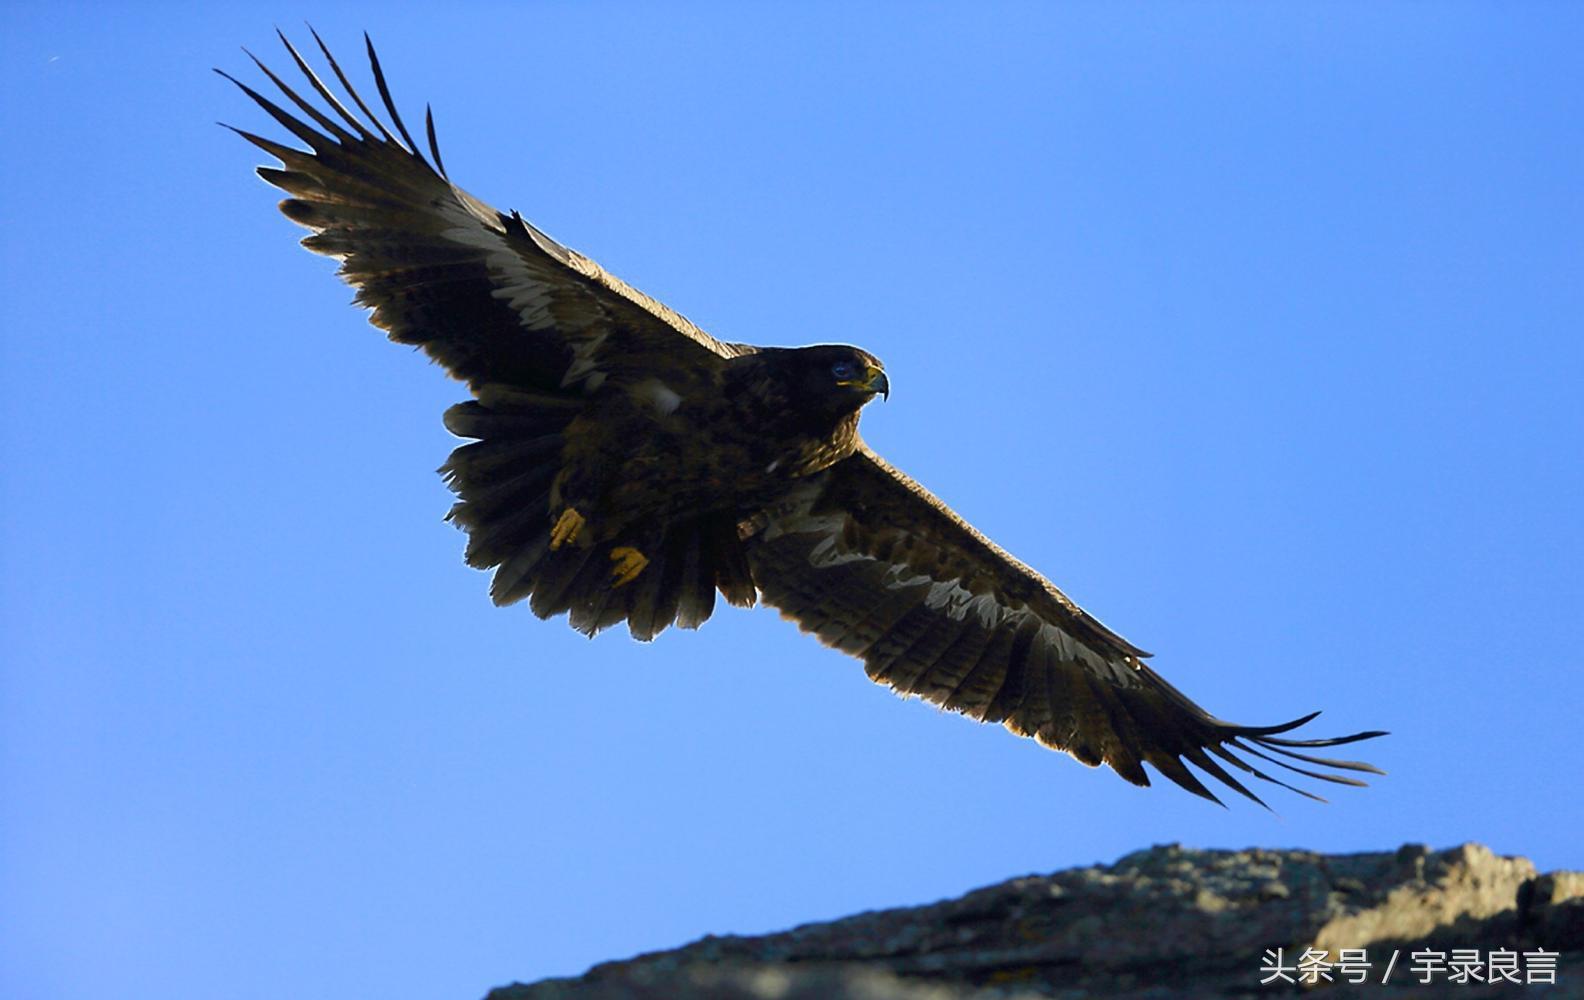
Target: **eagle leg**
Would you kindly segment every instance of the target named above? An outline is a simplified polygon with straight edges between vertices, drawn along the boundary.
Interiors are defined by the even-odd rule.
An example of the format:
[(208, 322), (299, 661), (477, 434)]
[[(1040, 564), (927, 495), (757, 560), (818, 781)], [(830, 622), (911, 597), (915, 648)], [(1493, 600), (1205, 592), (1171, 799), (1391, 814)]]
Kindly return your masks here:
[(553, 527), (550, 538), (550, 548), (553, 552), (569, 542), (575, 542), (585, 525), (587, 520), (574, 508), (569, 506), (563, 511)]
[(629, 546), (617, 546), (610, 551), (610, 558), (614, 564), (612, 571), (612, 589), (620, 588), (636, 579), (648, 565), (650, 559), (637, 549)]

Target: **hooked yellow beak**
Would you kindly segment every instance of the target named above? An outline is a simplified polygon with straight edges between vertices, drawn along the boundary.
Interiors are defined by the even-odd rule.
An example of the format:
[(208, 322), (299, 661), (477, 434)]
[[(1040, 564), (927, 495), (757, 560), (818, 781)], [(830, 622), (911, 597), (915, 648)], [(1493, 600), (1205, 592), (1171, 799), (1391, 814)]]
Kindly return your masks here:
[(883, 400), (888, 400), (889, 392), (889, 382), (884, 370), (874, 368), (869, 371), (865, 387), (869, 392), (881, 395)]
[(841, 386), (854, 388), (874, 394), (878, 394), (887, 400), (889, 393), (889, 382), (884, 370), (871, 365), (866, 365), (863, 378), (841, 381), (836, 384)]

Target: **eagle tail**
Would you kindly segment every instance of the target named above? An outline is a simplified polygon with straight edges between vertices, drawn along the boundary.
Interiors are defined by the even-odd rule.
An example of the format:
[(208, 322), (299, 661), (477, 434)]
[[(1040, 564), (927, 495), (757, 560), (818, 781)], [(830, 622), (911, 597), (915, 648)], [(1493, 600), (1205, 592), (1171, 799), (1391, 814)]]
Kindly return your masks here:
[[(645, 531), (641, 526), (600, 546), (550, 548), (550, 495), (569, 424), (584, 405), (573, 397), (489, 384), (480, 388), (477, 399), (454, 406), (445, 413), (445, 426), (455, 435), (476, 440), (455, 449), (440, 471), (459, 498), (446, 518), (470, 534), (465, 559), (471, 567), (495, 570), (490, 597), (499, 606), (526, 600), (539, 618), (568, 614), (572, 627), (591, 636), (626, 619), (633, 637), (646, 642), (672, 624), (696, 629), (712, 615), (717, 590), (733, 605), (751, 606), (758, 597), (733, 517), (709, 514)], [(649, 560), (640, 575), (628, 585), (613, 586), (611, 549), (631, 545)]]
[(444, 415), (445, 427), (455, 435), (476, 440), (455, 449), (439, 471), (459, 498), (446, 518), (470, 535), (465, 557), (467, 564), (480, 569), (497, 568), (490, 595), (497, 604), (510, 604), (532, 592), (533, 573), (549, 546), (548, 498), (563, 446), (566, 426), (582, 407), (575, 400), (544, 393), (491, 385), (481, 387), (477, 399), (451, 407)]
[[(554, 552), (533, 548), (535, 566), (529, 573), (532, 611), (543, 619), (567, 612), (571, 627), (591, 636), (626, 619), (632, 637), (648, 642), (671, 624), (690, 629), (699, 628), (713, 613), (717, 591), (735, 606), (752, 606), (757, 597), (736, 532), (736, 520), (716, 515), (708, 515), (670, 524), (661, 533), (640, 526), (606, 544), (586, 549), (568, 545)], [(613, 587), (611, 551), (618, 547), (631, 547), (643, 552), (648, 562), (634, 582)]]

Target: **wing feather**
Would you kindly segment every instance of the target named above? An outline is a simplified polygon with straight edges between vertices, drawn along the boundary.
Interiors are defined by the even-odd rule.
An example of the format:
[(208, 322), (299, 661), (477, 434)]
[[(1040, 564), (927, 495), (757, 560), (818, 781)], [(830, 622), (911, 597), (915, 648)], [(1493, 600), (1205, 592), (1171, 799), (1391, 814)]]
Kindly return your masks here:
[(1219, 720), (1194, 703), (1142, 661), (1149, 655), (1105, 627), (1038, 574), (979, 533), (923, 488), (861, 445), (859, 452), (806, 482), (783, 506), (744, 527), (750, 564), (764, 600), (822, 640), (862, 658), (872, 679), (979, 720), (994, 722), (1093, 766), (1106, 764), (1134, 785), (1150, 784), (1146, 764), (1182, 788), (1213, 801), (1221, 801), (1184, 763), (1188, 762), (1240, 795), (1264, 804), (1237, 773), (1319, 798), (1262, 770), (1244, 757), (1272, 763), (1307, 777), (1345, 785), (1362, 785), (1358, 778), (1286, 764), (1274, 754), (1333, 771), (1382, 773), (1369, 764), (1300, 754), (1298, 748), (1334, 746), (1382, 735), (1372, 731), (1338, 738), (1291, 740), (1279, 736), (1313, 719), (1312, 715), (1274, 726), (1245, 726)]
[(246, 84), (217, 69), (306, 148), (297, 149), (240, 129), (232, 130), (281, 162), (281, 168), (260, 167), (260, 176), (292, 196), (280, 206), (289, 219), (314, 231), (303, 243), (309, 249), (341, 260), (340, 276), (358, 289), (357, 301), (373, 310), (372, 321), (398, 342), (417, 345), (477, 391), (486, 384), (503, 383), (578, 394), (598, 388), (605, 378), (661, 371), (679, 392), (693, 379), (710, 378), (725, 360), (751, 350), (716, 340), (677, 313), (604, 271), (597, 263), (561, 245), (517, 215), (499, 212), (448, 181), (442, 165), (431, 112), (424, 117), (432, 165), (402, 120), (372, 42), (366, 48), (376, 88), (393, 130), (364, 101), (316, 32), (314, 38), (352, 107), (342, 102), (282, 33), (281, 41), (311, 90), (306, 96), (248, 53), (296, 114)]

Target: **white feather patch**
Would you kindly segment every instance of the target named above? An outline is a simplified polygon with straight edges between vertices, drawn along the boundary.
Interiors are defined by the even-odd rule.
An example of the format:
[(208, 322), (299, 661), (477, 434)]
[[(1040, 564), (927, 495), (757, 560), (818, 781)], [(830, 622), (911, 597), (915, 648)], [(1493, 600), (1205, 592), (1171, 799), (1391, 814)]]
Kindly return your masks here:
[[(563, 387), (568, 387), (583, 379), (591, 380), (596, 373), (597, 362), (596, 354), (609, 335), (603, 331), (593, 336), (579, 338), (572, 342), (573, 352), (573, 359), (561, 383)], [(597, 384), (589, 387), (596, 388)]]
[(667, 416), (675, 413), (682, 401), (681, 396), (662, 381), (652, 377), (637, 385), (634, 390), (639, 399), (646, 401), (660, 416)]
[(872, 557), (860, 552), (844, 552), (839, 550), (837, 535), (829, 534), (815, 543), (808, 556), (810, 564), (817, 568), (827, 568), (862, 560), (874, 561)]
[(1124, 661), (1109, 660), (1077, 640), (1064, 630), (1045, 622), (1041, 627), (1036, 640), (1046, 644), (1055, 651), (1060, 660), (1080, 663), (1092, 674), (1126, 687), (1138, 687), (1142, 685), (1138, 673)]
[[(1142, 687), (1140, 673), (1126, 660), (1108, 658), (1074, 637), (1064, 629), (1041, 618), (1026, 607), (1009, 608), (989, 593), (974, 595), (956, 579), (940, 581), (900, 563), (889, 564), (881, 582), (889, 589), (903, 589), (925, 585), (924, 604), (960, 622), (971, 617), (987, 629), (1015, 629), (1030, 619), (1040, 624), (1034, 641), (1054, 652), (1057, 661), (1081, 664), (1085, 670), (1102, 679), (1126, 687)], [(861, 561), (878, 562), (874, 557), (859, 552), (843, 551), (839, 543), (846, 516), (838, 512), (817, 516), (791, 514), (771, 521), (764, 536), (767, 541), (785, 534), (817, 534), (823, 536), (809, 549), (809, 563), (819, 569)], [(833, 632), (830, 639), (841, 638)]]
[(453, 225), (441, 234), (457, 244), (482, 250), (487, 265), (500, 286), (492, 291), (493, 297), (504, 301), (515, 311), (526, 328), (533, 330), (549, 329), (555, 323), (549, 311), (550, 299), (549, 289), (510, 247), (503, 235), (470, 213), (459, 203), (441, 205), (441, 212)]
[[(503, 234), (459, 203), (440, 205), (440, 212), (452, 225), (441, 233), (446, 239), (481, 251), (491, 274), (499, 286), (490, 292), (493, 298), (503, 301), (515, 312), (526, 329), (538, 331), (556, 327), (556, 320), (551, 311), (552, 297), (550, 285), (513, 250)], [(603, 331), (594, 336), (569, 338), (574, 357), (562, 381), (563, 388), (584, 380), (589, 391), (597, 389), (604, 376), (598, 372), (596, 355), (608, 334)]]
[(944, 611), (951, 619), (962, 621), (973, 615), (983, 627), (994, 628), (1007, 611), (990, 593), (975, 595), (961, 585), (960, 580), (934, 581), (925, 597), (925, 604), (932, 609)]

